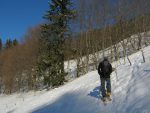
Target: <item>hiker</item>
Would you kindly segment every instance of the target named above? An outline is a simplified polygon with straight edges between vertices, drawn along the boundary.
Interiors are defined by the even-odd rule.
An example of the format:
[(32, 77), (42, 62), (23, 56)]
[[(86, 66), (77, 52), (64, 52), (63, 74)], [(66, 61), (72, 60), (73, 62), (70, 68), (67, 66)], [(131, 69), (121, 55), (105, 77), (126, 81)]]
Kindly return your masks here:
[[(106, 57), (103, 58), (105, 59), (101, 62), (100, 63), (98, 67), (98, 74), (100, 75), (101, 85), (102, 98), (109, 97), (110, 97), (111, 93), (111, 84), (110, 75), (112, 72), (112, 66), (108, 60), (108, 58)], [(105, 82), (106, 84), (106, 90), (105, 87)]]

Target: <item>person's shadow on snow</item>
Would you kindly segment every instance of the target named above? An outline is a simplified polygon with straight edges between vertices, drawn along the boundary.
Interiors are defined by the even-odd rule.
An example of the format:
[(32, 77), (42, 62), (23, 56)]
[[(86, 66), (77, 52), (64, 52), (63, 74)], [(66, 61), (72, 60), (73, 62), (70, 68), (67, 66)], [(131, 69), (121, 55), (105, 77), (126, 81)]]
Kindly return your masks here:
[(100, 93), (101, 86), (99, 86), (95, 87), (92, 91), (89, 91), (91, 92), (87, 95), (93, 97), (100, 99), (102, 97), (100, 95), (101, 91)]

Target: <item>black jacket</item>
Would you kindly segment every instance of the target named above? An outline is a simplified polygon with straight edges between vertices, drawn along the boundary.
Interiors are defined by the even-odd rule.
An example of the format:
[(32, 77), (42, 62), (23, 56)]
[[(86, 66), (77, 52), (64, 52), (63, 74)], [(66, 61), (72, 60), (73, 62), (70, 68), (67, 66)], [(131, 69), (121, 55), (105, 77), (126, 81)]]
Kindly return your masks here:
[(98, 73), (100, 76), (100, 78), (110, 78), (110, 74), (112, 73), (112, 66), (109, 62), (107, 67), (108, 69), (107, 73), (106, 71), (105, 73), (105, 69), (104, 62), (106, 60), (104, 60), (101, 62), (100, 63), (98, 67)]

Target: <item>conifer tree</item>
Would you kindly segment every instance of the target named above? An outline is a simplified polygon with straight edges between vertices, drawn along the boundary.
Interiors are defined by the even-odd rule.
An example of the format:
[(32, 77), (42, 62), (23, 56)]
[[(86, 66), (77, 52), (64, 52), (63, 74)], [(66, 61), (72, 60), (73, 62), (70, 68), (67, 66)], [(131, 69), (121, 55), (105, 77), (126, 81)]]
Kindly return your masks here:
[(2, 50), (3, 46), (2, 39), (0, 37), (0, 52)]
[(64, 48), (65, 38), (68, 36), (69, 32), (69, 27), (68, 25), (70, 20), (73, 19), (74, 15), (74, 11), (72, 10), (71, 9), (71, 4), (72, 4), (70, 0), (51, 0), (51, 2), (49, 2), (49, 8), (50, 8), (46, 13), (44, 17), (47, 21), (47, 23), (42, 27), (43, 29), (41, 40), (42, 44), (41, 43), (41, 48), (40, 50), (41, 54), (38, 67), (41, 75), (45, 73), (44, 80), (45, 84), (48, 84), (48, 86), (58, 86), (62, 84), (63, 84), (65, 75), (64, 68)]
[(11, 39), (9, 37), (6, 41), (5, 48), (8, 49), (12, 47), (13, 43)]
[(17, 46), (18, 44), (18, 40), (16, 39), (14, 39), (12, 43), (13, 43), (13, 46)]

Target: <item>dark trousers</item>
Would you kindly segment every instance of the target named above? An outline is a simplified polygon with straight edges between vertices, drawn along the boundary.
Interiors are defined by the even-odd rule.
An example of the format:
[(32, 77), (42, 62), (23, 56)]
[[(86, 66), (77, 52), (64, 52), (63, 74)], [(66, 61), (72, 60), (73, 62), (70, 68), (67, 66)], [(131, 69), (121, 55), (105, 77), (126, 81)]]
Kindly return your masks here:
[[(109, 93), (111, 93), (111, 82), (110, 78), (100, 78), (101, 80), (101, 92), (103, 97), (106, 97), (106, 92)], [(105, 89), (105, 87), (106, 87), (106, 88)]]

